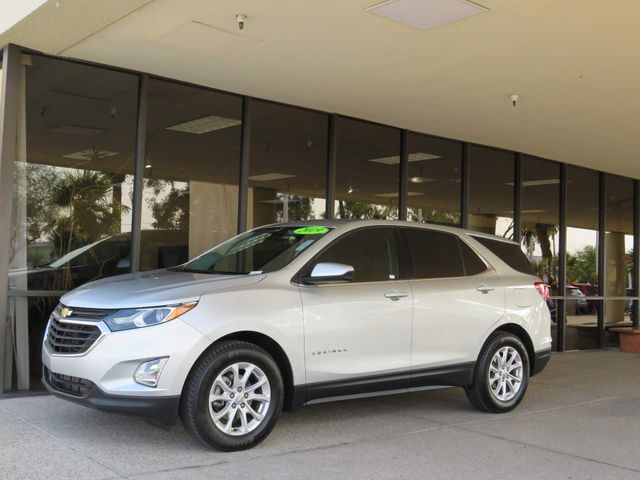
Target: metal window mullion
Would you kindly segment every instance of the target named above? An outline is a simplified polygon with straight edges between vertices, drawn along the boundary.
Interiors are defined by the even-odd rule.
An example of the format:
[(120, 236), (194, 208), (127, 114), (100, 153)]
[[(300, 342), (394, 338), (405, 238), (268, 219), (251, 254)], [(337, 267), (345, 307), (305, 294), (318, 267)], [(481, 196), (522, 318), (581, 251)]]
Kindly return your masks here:
[[(605, 279), (606, 281), (605, 270), (606, 261), (605, 254), (606, 230), (606, 174), (600, 171), (599, 176), (599, 203), (598, 258), (598, 273), (599, 295), (602, 296), (606, 295), (605, 288)], [(597, 321), (597, 348), (605, 348), (605, 332), (604, 330), (606, 301), (603, 300), (598, 310)]]
[[(634, 188), (633, 205), (633, 269), (632, 273), (633, 291), (634, 297), (638, 297), (640, 293), (639, 283), (640, 279), (640, 180), (634, 180), (633, 183)], [(640, 303), (638, 300), (634, 300), (632, 310), (632, 319), (634, 328), (640, 328), (640, 320), (639, 316), (640, 312)]]
[(335, 197), (336, 167), (337, 144), (336, 137), (336, 126), (337, 114), (330, 114), (328, 117), (326, 164), (326, 218), (331, 219), (335, 218), (335, 211), (334, 207)]
[[(567, 185), (566, 181), (567, 173), (567, 164), (560, 164), (559, 206), (559, 253), (558, 276), (558, 295), (564, 296), (566, 287), (566, 256), (567, 234), (567, 221), (566, 217), (567, 207)], [(566, 314), (564, 307), (564, 299), (560, 302), (557, 302), (556, 313), (556, 326), (557, 330), (556, 343), (556, 351), (561, 352), (565, 350)]]
[(8, 320), (7, 313), (8, 295), (9, 253), (11, 238), (11, 230), (14, 168), (17, 155), (17, 136), (20, 89), (20, 66), (21, 48), (14, 45), (8, 45), (3, 48), (2, 81), (0, 88), (0, 253), (0, 307), (0, 398), (4, 396), (4, 368), (6, 337)]
[(141, 243), (141, 231), (142, 201), (144, 185), (144, 167), (146, 155), (146, 150), (148, 95), (148, 78), (146, 74), (139, 75), (137, 119), (136, 130), (136, 150), (134, 170), (133, 203), (131, 233), (131, 272), (138, 272), (140, 269)]
[(522, 174), (522, 155), (519, 153), (515, 153), (514, 158), (514, 213), (513, 226), (514, 230), (513, 237), (514, 241), (520, 243), (521, 237), (521, 196), (522, 190), (521, 186)]
[(407, 220), (408, 194), (408, 161), (409, 149), (408, 141), (409, 134), (407, 130), (402, 130), (400, 133), (400, 151), (399, 174), (399, 182), (398, 189), (399, 187), (398, 218), (401, 220)]
[(247, 229), (248, 211), (248, 182), (250, 163), (251, 131), (251, 108), (252, 98), (244, 95), (242, 103), (242, 119), (241, 142), (240, 165), (239, 191), (238, 202), (238, 214), (237, 233), (242, 233)]
[(461, 145), (461, 176), (460, 189), (461, 187), (460, 196), (460, 226), (463, 228), (469, 228), (469, 188), (470, 184), (469, 179), (470, 170), (469, 153), (469, 144), (464, 141)]

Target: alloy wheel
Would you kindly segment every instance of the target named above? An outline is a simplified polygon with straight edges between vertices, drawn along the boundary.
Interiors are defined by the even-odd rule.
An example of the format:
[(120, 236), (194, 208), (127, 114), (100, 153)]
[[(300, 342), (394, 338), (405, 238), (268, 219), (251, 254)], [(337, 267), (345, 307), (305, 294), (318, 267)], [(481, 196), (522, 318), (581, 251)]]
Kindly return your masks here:
[(225, 367), (215, 380), (211, 388), (209, 398), (209, 414), (215, 426), (222, 432), (229, 435), (238, 436), (244, 435), (256, 429), (263, 421), (268, 411), (271, 400), (271, 389), (269, 380), (264, 372), (256, 365), (246, 362), (238, 362)]
[(500, 401), (507, 402), (513, 399), (517, 395), (521, 388), (523, 380), (523, 364), (521, 356), (517, 349), (511, 346), (505, 346), (497, 350), (493, 356), (489, 367), (488, 378), (490, 389), (494, 397)]

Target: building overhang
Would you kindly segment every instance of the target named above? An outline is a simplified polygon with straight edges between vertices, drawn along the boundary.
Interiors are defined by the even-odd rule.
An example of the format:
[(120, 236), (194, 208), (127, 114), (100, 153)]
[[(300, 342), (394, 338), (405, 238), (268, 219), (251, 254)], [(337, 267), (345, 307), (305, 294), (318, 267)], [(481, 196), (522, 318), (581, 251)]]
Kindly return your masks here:
[[(301, 2), (293, 0), (269, 1), (212, 2), (205, 0), (116, 0), (109, 2), (70, 0), (49, 1), (0, 35), (0, 44), (14, 43), (46, 53), (117, 66), (240, 93), (362, 118), (413, 130), (513, 150), (629, 176), (640, 178), (640, 140), (636, 130), (640, 111), (637, 21), (640, 3), (625, 1), (616, 8), (604, 8), (599, 0), (516, 2), (505, 0), (478, 0), (488, 11), (423, 30), (366, 11), (376, 0)], [(240, 31), (235, 17), (239, 12), (246, 15), (245, 27)], [(512, 105), (511, 94), (519, 94), (517, 105)]]

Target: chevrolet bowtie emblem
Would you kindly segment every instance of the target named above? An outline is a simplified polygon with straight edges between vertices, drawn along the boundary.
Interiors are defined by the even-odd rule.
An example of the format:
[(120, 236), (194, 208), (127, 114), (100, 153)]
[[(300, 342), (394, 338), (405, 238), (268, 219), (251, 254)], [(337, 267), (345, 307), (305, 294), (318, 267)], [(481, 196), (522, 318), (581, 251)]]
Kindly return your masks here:
[(60, 310), (60, 314), (64, 319), (72, 314), (72, 310), (68, 308), (65, 307)]

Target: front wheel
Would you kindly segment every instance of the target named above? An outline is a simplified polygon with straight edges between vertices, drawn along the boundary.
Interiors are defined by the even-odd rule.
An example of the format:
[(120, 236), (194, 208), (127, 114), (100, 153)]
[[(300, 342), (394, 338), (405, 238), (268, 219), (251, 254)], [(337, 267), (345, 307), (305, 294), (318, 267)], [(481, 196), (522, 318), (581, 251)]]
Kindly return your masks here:
[(181, 415), (186, 428), (193, 436), (204, 444), (222, 451), (241, 450), (253, 447), (265, 439), (274, 427), (283, 405), (284, 390), (282, 377), (275, 361), (265, 350), (253, 344), (237, 341), (229, 341), (220, 343), (199, 360), (188, 380), (184, 392), (181, 405)]
[(465, 389), (466, 396), (474, 406), (480, 410), (495, 413), (503, 413), (513, 410), (520, 402), (524, 396), (529, 382), (529, 360), (525, 346), (516, 335), (503, 332), (498, 332), (488, 339), (478, 358), (474, 372), (473, 384)]

